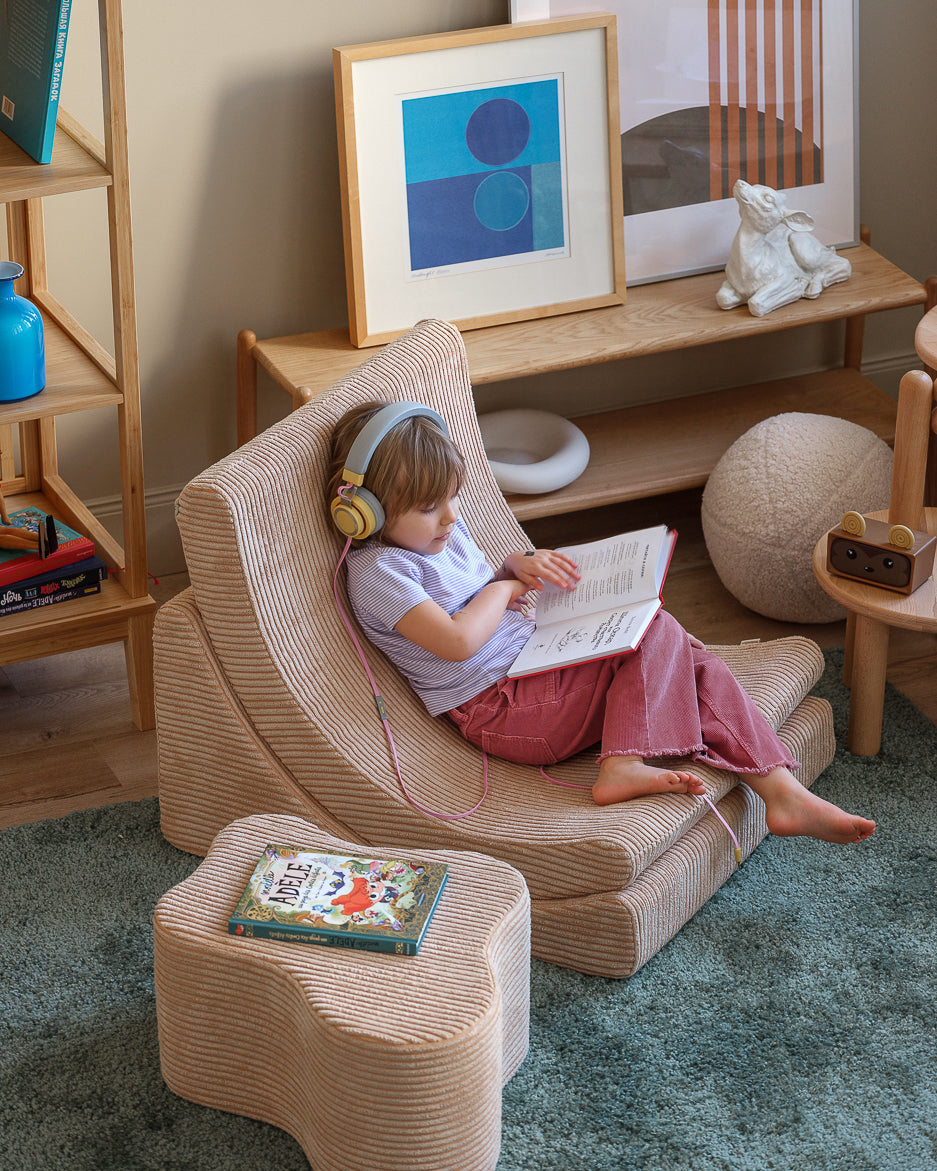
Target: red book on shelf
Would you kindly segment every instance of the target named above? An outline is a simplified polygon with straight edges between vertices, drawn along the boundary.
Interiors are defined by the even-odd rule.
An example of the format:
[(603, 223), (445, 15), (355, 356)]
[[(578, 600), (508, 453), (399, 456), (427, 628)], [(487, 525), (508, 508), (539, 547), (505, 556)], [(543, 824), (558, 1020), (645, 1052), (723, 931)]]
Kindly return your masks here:
[[(94, 542), (58, 520), (54, 520), (58, 540), (58, 548), (44, 558), (31, 551), (0, 549), (0, 585), (8, 585), (56, 568), (69, 565), (95, 555)], [(38, 532), (39, 525), (43, 523), (46, 515), (36, 508), (27, 508), (10, 514), (12, 527), (28, 528)]]

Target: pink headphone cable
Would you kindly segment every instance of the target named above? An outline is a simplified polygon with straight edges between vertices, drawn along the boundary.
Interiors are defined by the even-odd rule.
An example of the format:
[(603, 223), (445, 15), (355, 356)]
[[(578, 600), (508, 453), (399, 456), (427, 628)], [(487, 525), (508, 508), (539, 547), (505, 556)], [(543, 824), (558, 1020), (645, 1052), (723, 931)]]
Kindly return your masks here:
[(720, 812), (713, 801), (705, 794), (700, 794), (705, 802), (709, 805), (712, 811), (721, 822), (727, 831), (734, 844), (734, 856), (737, 864), (741, 866), (742, 860), (742, 851), (739, 840), (726, 819)]
[[(458, 820), (468, 817), (480, 808), (488, 794), (488, 754), (483, 751), (483, 793), (477, 803), (465, 812), (452, 814), (440, 813), (423, 806), (412, 797), (403, 779), (386, 707), (359, 641), (342, 605), (338, 587), (338, 576), (340, 568), (351, 546), (352, 538), (349, 537), (335, 567), (333, 578), (333, 594), (340, 616), (354, 646), (368, 678), (376, 704), (378, 714), (383, 726), (402, 793), (410, 805), (420, 812), (440, 820)], [(699, 794), (721, 822), (733, 841), (735, 860), (739, 865), (742, 861), (742, 852), (738, 838), (712, 800), (705, 794)], [(576, 784), (558, 780), (550, 776), (541, 767), (539, 771), (546, 780), (555, 785), (582, 790), (591, 789), (590, 785)]]
[[(705, 794), (699, 794), (726, 829), (734, 844), (734, 855), (737, 863), (742, 864), (742, 853), (739, 840), (727, 821), (710, 798)], [(583, 790), (591, 789), (591, 785), (577, 784), (558, 780), (552, 777), (541, 767), (539, 771), (544, 778), (554, 785)]]
[(432, 817), (443, 820), (458, 820), (469, 816), (480, 808), (488, 794), (488, 763), (487, 754), (483, 754), (483, 793), (477, 803), (465, 812), (450, 814), (435, 811), (423, 806), (412, 797), (403, 779), (386, 707), (359, 641), (342, 605), (338, 587), (338, 573), (351, 545), (352, 538), (348, 537), (344, 549), (336, 565), (333, 577), (333, 593), (340, 616), (356, 650), (368, 678), (376, 704), (378, 714), (383, 726), (402, 793), (410, 805), (420, 812)]

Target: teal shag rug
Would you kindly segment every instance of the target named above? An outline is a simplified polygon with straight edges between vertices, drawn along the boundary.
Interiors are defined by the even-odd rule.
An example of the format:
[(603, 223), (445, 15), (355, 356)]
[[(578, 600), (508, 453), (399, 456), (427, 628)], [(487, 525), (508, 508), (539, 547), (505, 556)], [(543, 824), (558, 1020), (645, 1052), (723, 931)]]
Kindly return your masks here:
[[(802, 1171), (926, 1171), (937, 1166), (937, 905), (934, 834), (937, 827), (937, 729), (890, 686), (887, 692), (882, 753), (870, 759), (852, 757), (844, 747), (849, 697), (839, 682), (843, 653), (832, 651), (818, 692), (834, 704), (839, 750), (815, 791), (879, 822), (876, 837), (858, 846), (835, 847), (803, 839), (769, 838), (661, 953), (627, 982), (593, 977), (533, 962), (531, 1052), (504, 1092), (501, 1171)], [(188, 1103), (169, 1092), (160, 1077), (152, 973), (152, 911), (159, 896), (197, 867), (199, 859), (176, 850), (161, 838), (155, 799), (85, 812), (0, 832), (0, 1168), (12, 1171), (309, 1171), (301, 1147), (277, 1128)]]

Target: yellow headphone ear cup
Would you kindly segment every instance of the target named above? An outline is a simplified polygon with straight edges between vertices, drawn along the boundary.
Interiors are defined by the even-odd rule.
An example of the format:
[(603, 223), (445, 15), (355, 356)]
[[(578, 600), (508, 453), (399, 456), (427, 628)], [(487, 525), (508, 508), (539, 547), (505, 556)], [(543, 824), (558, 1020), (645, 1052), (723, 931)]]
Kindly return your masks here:
[(353, 494), (336, 496), (330, 507), (333, 522), (344, 536), (361, 540), (365, 539), (381, 528), (384, 522), (384, 512), (376, 497), (365, 489), (358, 488)]
[(350, 505), (340, 497), (336, 497), (332, 502), (330, 507), (333, 522), (341, 534), (347, 537), (356, 538), (361, 536), (364, 521), (357, 509)]

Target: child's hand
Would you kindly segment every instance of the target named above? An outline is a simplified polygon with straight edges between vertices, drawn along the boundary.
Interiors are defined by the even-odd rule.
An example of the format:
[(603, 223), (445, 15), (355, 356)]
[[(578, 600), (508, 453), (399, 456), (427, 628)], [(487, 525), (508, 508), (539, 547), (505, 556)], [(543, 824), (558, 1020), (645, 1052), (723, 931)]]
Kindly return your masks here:
[(527, 589), (542, 590), (544, 583), (549, 582), (559, 588), (571, 591), (575, 589), (580, 577), (576, 564), (569, 557), (554, 550), (540, 549), (527, 554), (521, 553), (512, 553), (505, 559), (504, 568), (512, 576), (523, 583)]
[(507, 578), (512, 587), (511, 599), (505, 609), (523, 614), (525, 617), (529, 617), (532, 604), (530, 596), (530, 587), (519, 579)]

